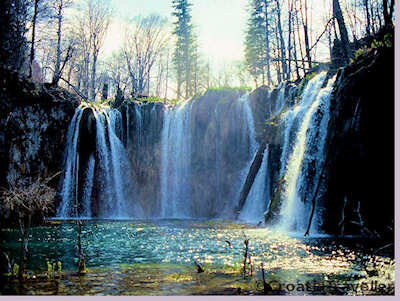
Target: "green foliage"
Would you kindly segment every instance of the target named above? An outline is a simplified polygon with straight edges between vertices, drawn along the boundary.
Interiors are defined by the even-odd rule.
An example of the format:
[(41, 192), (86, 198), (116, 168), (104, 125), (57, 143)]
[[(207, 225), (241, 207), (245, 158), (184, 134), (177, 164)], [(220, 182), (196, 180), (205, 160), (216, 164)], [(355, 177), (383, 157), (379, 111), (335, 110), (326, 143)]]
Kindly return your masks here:
[(371, 44), (370, 48), (366, 47), (368, 46), (364, 46), (361, 48), (357, 49), (355, 53), (354, 52), (354, 56), (355, 57), (350, 60), (350, 64), (358, 60), (362, 55), (366, 53), (371, 49), (388, 48), (393, 47), (393, 42), (392, 44), (393, 39), (392, 34), (388, 33), (384, 36), (383, 40), (374, 39)]
[(371, 48), (374, 49), (382, 48), (387, 47), (392, 47), (392, 43), (390, 39), (387, 38), (387, 35), (385, 35), (385, 39), (382, 41), (374, 40), (371, 44)]
[(164, 103), (165, 101), (165, 99), (157, 96), (147, 96), (149, 97), (145, 97), (138, 99), (139, 102), (143, 102), (154, 103), (159, 102)]
[(50, 263), (48, 260), (47, 262), (47, 274), (49, 278), (54, 278), (55, 270), (55, 263)]
[(16, 276), (15, 277), (18, 275), (19, 269), (19, 265), (15, 263), (14, 262), (12, 269), (12, 276)]
[(102, 109), (108, 108), (111, 106), (110, 102), (112, 101), (110, 100), (105, 100), (101, 99), (103, 100), (89, 101), (91, 102), (82, 101), (81, 104), (84, 108), (88, 108), (99, 109), (104, 108)]
[(368, 48), (365, 46), (362, 48), (358, 49), (355, 53), (354, 58), (356, 59), (360, 56), (367, 51)]
[(207, 90), (210, 91), (237, 91), (245, 93), (246, 92), (251, 92), (252, 90), (252, 88), (251, 87), (243, 86), (236, 87), (226, 86), (221, 86), (217, 87), (211, 87)]
[(310, 73), (306, 74), (306, 75), (302, 80), (300, 84), (299, 83), (298, 96), (300, 96), (302, 94), (305, 87), (308, 82), (317, 75), (317, 72), (314, 72)]
[(59, 260), (57, 263), (58, 267), (58, 273), (60, 273), (61, 275), (62, 269), (62, 264)]
[[(62, 264), (59, 260), (56, 264), (55, 262), (52, 263), (48, 261), (46, 262), (47, 266), (47, 274), (49, 278), (54, 278), (56, 273), (57, 272), (59, 276), (61, 276), (62, 270)], [(57, 271), (56, 269), (57, 267)]]
[(196, 37), (193, 30), (191, 11), (192, 4), (187, 0), (173, 0), (172, 5), (173, 9), (172, 16), (176, 18), (174, 24), (173, 34), (175, 35), (176, 39), (175, 49), (174, 50), (172, 59), (175, 71), (177, 75), (178, 89), (178, 98), (180, 98), (183, 92), (181, 89), (184, 83), (186, 90), (186, 97), (193, 95), (193, 81), (195, 77), (194, 72), (196, 68), (197, 54), (197, 50)]

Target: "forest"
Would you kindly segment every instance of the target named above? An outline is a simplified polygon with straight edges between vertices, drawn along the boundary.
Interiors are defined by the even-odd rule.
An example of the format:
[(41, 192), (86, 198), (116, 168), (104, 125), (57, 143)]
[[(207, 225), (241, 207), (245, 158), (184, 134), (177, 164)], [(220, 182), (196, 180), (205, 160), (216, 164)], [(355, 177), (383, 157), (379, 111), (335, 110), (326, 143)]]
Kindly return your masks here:
[[(271, 87), (277, 86), (283, 81), (297, 81), (316, 66), (336, 59), (338, 67), (344, 66), (367, 45), (365, 39), (374, 35), (383, 27), (392, 23), (394, 11), (394, 1), (380, 0), (326, 1), (298, 0), (278, 1), (248, 1), (246, 7), (248, 18), (243, 34), (244, 54), (241, 60), (232, 61), (214, 71), (210, 63), (210, 58), (203, 54), (191, 15), (192, 5), (189, 1), (171, 1), (172, 15), (162, 16), (157, 14), (141, 15), (139, 9), (135, 15), (124, 19), (118, 31), (109, 32), (113, 23), (119, 19), (113, 6), (118, 5), (110, 0), (82, 1), (65, 0), (53, 1), (39, 0), (38, 1), (2, 1), (1, 61), (8, 67), (27, 75), (37, 81), (58, 85), (86, 100), (151, 96), (159, 98), (186, 99), (199, 94), (212, 87), (230, 87), (239, 86), (255, 88), (264, 85)], [(103, 51), (107, 35), (120, 35), (115, 41), (122, 41), (117, 49), (105, 55)]]
[(395, 295), (394, 97), (395, 1), (389, 0), (1, 0), (0, 5), (0, 295), (128, 295), (132, 296), (157, 295), (290, 295)]

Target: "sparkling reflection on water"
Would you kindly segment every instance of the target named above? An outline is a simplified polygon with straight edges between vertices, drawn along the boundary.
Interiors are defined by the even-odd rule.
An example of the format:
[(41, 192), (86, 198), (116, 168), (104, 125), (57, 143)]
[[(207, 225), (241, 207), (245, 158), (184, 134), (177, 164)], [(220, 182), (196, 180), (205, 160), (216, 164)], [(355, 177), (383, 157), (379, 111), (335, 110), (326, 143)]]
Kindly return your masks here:
[[(121, 276), (121, 271), (125, 269), (125, 274), (134, 273), (140, 278), (139, 271), (154, 278), (156, 274), (163, 274), (163, 282), (175, 272), (173, 267), (179, 268), (178, 278), (171, 278), (169, 284), (176, 288), (172, 283), (178, 283), (187, 276), (189, 281), (185, 290), (172, 290), (166, 293), (186, 294), (199, 292), (193, 288), (191, 273), (195, 270), (194, 261), (200, 262), (208, 271), (220, 272), (224, 279), (231, 273), (237, 272), (242, 268), (245, 238), (249, 238), (249, 252), (253, 266), (255, 279), (260, 279), (261, 275), (259, 269), (260, 263), (264, 264), (267, 280), (279, 280), (279, 283), (303, 283), (315, 281), (333, 281), (357, 283), (363, 281), (377, 280), (391, 284), (394, 280), (394, 261), (388, 257), (371, 254), (367, 245), (372, 246), (374, 242), (366, 241), (359, 238), (350, 238), (339, 241), (323, 236), (305, 239), (300, 236), (292, 235), (274, 230), (233, 223), (229, 221), (186, 221), (182, 220), (138, 221), (91, 221), (84, 222), (82, 239), (86, 265), (91, 271), (97, 271), (97, 278), (100, 272), (108, 271)], [(74, 222), (54, 221), (48, 225), (32, 229), (29, 241), (30, 261), (28, 268), (33, 271), (46, 271), (48, 262), (62, 261), (63, 271), (76, 271), (76, 226)], [(19, 246), (17, 239), (18, 232), (6, 229), (3, 233), (3, 243), (12, 257), (17, 257)], [(101, 291), (106, 294), (124, 294), (128, 289), (114, 291)], [(379, 270), (378, 275), (369, 276), (367, 270)], [(140, 291), (144, 294), (155, 294), (152, 287), (149, 291)], [(289, 294), (302, 294), (294, 291)], [(349, 292), (342, 292), (346, 294), (358, 294)]]

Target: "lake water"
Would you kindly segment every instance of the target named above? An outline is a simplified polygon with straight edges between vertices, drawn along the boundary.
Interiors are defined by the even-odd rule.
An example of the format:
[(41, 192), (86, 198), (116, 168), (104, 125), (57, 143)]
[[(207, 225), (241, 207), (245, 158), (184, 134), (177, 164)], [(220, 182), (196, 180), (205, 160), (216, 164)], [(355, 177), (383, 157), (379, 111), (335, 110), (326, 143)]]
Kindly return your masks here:
[[(120, 221), (88, 220), (83, 223), (82, 243), (87, 269), (87, 275), (79, 276), (74, 273), (77, 268), (76, 236), (77, 226), (73, 221), (49, 221), (47, 226), (31, 228), (29, 240), (30, 260), (27, 267), (28, 279), (21, 288), (14, 279), (6, 281), (1, 289), (2, 294), (115, 295), (146, 295), (259, 294), (263, 293), (261, 262), (264, 266), (266, 282), (270, 284), (272, 289), (268, 294), (307, 295), (351, 295), (394, 294), (394, 259), (389, 248), (377, 250), (383, 246), (381, 242), (358, 237), (346, 237), (338, 240), (326, 235), (304, 238), (301, 233), (284, 233), (279, 231), (225, 221), (161, 220), (151, 221)], [(18, 261), (19, 246), (17, 230), (2, 230), (3, 244), (10, 256)], [(47, 262), (62, 262), (62, 273), (46, 278)], [(243, 276), (244, 241), (247, 237), (249, 241), (249, 252), (251, 264), (247, 265), (247, 274)], [(197, 273), (195, 261), (201, 264), (205, 272)]]

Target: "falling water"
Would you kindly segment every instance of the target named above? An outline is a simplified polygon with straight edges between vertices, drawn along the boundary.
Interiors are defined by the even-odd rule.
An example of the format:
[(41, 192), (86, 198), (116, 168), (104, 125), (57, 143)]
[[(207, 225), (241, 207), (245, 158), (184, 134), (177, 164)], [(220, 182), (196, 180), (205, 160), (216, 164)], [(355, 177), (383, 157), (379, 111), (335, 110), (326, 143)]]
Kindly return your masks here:
[(239, 97), (239, 104), (240, 106), (238, 111), (240, 112), (244, 112), (245, 116), (244, 121), (245, 121), (243, 125), (242, 126), (242, 135), (244, 136), (248, 136), (249, 138), (250, 143), (249, 150), (250, 154), (254, 154), (249, 157), (253, 157), (258, 147), (258, 145), (256, 141), (255, 126), (253, 115), (251, 108), (249, 104), (249, 96), (248, 94), (244, 94), (240, 99)]
[(92, 217), (91, 208), (91, 203), (92, 193), (94, 182), (94, 174), (95, 160), (93, 154), (91, 154), (89, 158), (88, 165), (86, 169), (85, 182), (84, 181), (83, 192), (83, 201), (82, 199), (83, 207), (83, 211), (82, 216), (88, 218)]
[(191, 117), (191, 103), (185, 102), (179, 106), (176, 110), (167, 111), (164, 117), (164, 123), (162, 133), (161, 184), (161, 217), (185, 218), (190, 216), (191, 193), (191, 124), (190, 115)]
[[(161, 218), (196, 218), (200, 216), (226, 216), (227, 212), (231, 213), (240, 192), (240, 188), (245, 181), (247, 172), (258, 146), (255, 137), (254, 121), (247, 94), (246, 94), (229, 103), (212, 103), (214, 109), (212, 114), (201, 118), (207, 118), (207, 127), (198, 134), (203, 140), (194, 139), (192, 123), (194, 100), (180, 105), (177, 109), (165, 112), (162, 134), (161, 153)], [(198, 185), (206, 185), (205, 189), (214, 188), (202, 194), (198, 194), (194, 200), (192, 188), (204, 187)], [(226, 160), (235, 160), (240, 169), (233, 169), (227, 165)], [(197, 161), (203, 159), (200, 169), (193, 170), (194, 162), (194, 155)], [(231, 181), (227, 188), (227, 172)], [(209, 152), (210, 150), (214, 152), (201, 155), (202, 151)], [(205, 172), (209, 178), (200, 178)], [(205, 141), (214, 145), (204, 145)], [(246, 162), (242, 162), (243, 158), (247, 158)], [(232, 144), (225, 144), (229, 140)]]
[(126, 218), (130, 216), (127, 210), (126, 203), (125, 189), (126, 183), (124, 183), (124, 178), (123, 172), (124, 168), (128, 167), (126, 162), (128, 162), (123, 145), (120, 139), (116, 136), (116, 131), (119, 126), (120, 125), (116, 122), (121, 121), (120, 111), (116, 110), (110, 110), (108, 114), (104, 114), (107, 123), (108, 135), (110, 147), (110, 155), (112, 170), (113, 170), (112, 175), (113, 190), (115, 199), (115, 203), (113, 205), (112, 212), (107, 212), (104, 214), (108, 217), (117, 218)]
[(284, 82), (280, 84), (278, 88), (279, 89), (279, 93), (274, 107), (274, 115), (279, 115), (284, 107), (286, 103), (285, 101), (285, 97), (286, 83)]
[[(305, 175), (306, 170), (303, 166), (310, 158), (315, 158), (318, 164), (316, 175), (318, 176), (324, 159), (324, 150), (327, 127), (329, 119), (329, 103), (333, 80), (330, 81), (327, 87), (321, 90), (322, 84), (325, 78), (326, 74), (322, 73), (311, 80), (307, 85), (300, 102), (293, 110), (287, 113), (286, 120), (285, 143), (281, 161), (288, 163), (284, 175), (285, 184), (284, 191), (284, 201), (280, 212), (281, 218), (281, 226), (285, 229), (299, 231), (305, 229), (308, 218), (308, 205), (303, 198), (302, 191), (304, 186), (308, 185)], [(290, 150), (284, 149), (290, 147), (288, 138), (290, 131), (293, 131), (293, 123), (297, 120), (299, 123), (299, 128), (295, 130), (296, 139), (290, 155), (287, 160), (286, 157)], [(322, 119), (319, 119), (316, 112), (322, 112)]]
[[(90, 154), (88, 162), (79, 162), (78, 141), (80, 124), (83, 112), (86, 108), (79, 107), (76, 111), (68, 131), (68, 140), (66, 154), (65, 173), (63, 179), (61, 194), (62, 201), (57, 211), (57, 217), (62, 218), (72, 218), (76, 216), (74, 211), (76, 197), (83, 208), (80, 213), (80, 217), (92, 217), (92, 209), (93, 187), (96, 186), (97, 197), (96, 201), (99, 205), (98, 216), (105, 218), (124, 218), (134, 216), (133, 207), (127, 205), (127, 195), (132, 194), (133, 190), (131, 183), (133, 179), (129, 162), (126, 155), (123, 145), (119, 137), (123, 137), (122, 118), (121, 113), (117, 110), (101, 108), (91, 108), (96, 122), (96, 149), (95, 154)], [(84, 179), (82, 189), (82, 194), (79, 193), (79, 164), (85, 167)]]
[(269, 191), (268, 174), (268, 150), (269, 146), (267, 145), (264, 151), (264, 154), (260, 169), (257, 174), (253, 184), (246, 199), (245, 204), (239, 216), (239, 219), (248, 222), (256, 223), (264, 219), (264, 213), (268, 205), (270, 198), (268, 191)]
[(71, 217), (75, 216), (73, 209), (73, 204), (76, 198), (75, 185), (77, 162), (76, 157), (76, 153), (79, 134), (79, 127), (83, 112), (82, 107), (78, 107), (73, 117), (68, 129), (67, 136), (67, 143), (65, 157), (65, 163), (64, 165), (66, 169), (65, 171), (64, 178), (61, 191), (61, 203), (57, 210), (57, 217)]

